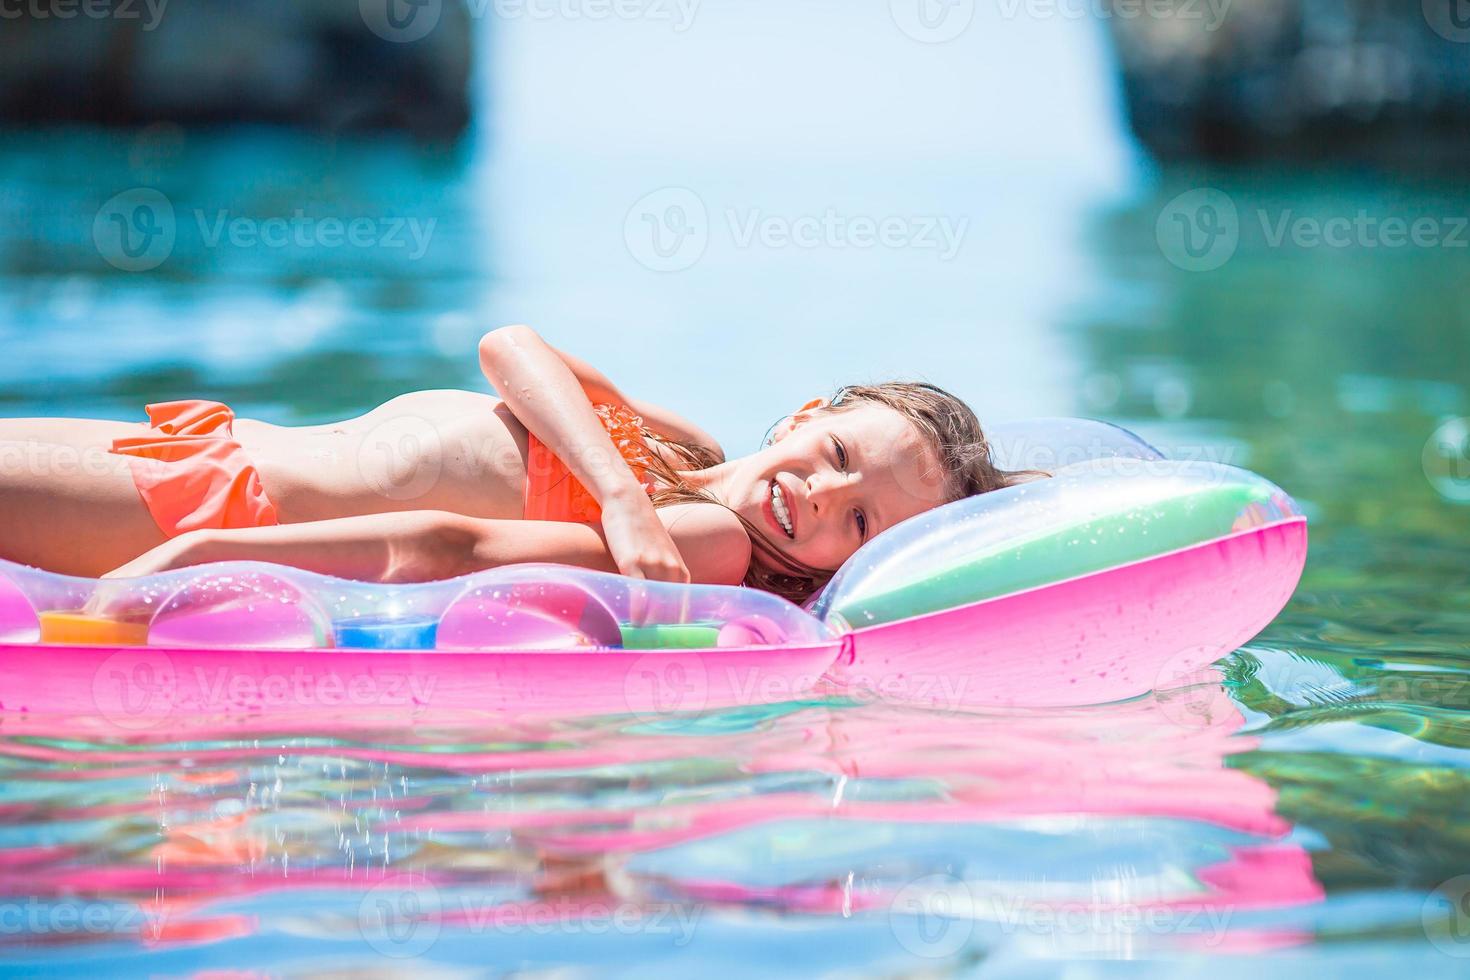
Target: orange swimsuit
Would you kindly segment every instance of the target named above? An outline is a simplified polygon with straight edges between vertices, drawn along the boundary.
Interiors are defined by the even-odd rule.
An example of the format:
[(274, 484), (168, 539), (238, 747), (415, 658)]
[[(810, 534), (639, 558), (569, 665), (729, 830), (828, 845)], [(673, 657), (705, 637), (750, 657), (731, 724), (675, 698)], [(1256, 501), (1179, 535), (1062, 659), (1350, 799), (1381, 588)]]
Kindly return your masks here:
[(258, 471), (232, 434), (233, 412), (222, 403), (204, 400), (184, 400), (147, 405), (148, 421), (141, 436), (114, 439), (110, 452), (128, 457), (132, 475), (143, 502), (159, 528), (170, 538), (191, 530), (203, 528), (232, 528), (277, 525), (277, 511), (262, 487)]
[[(601, 509), (593, 495), (574, 477), (564, 463), (533, 434), (528, 434), (527, 476), (524, 497), (524, 519), (584, 523), (600, 523)], [(596, 404), (594, 410), (608, 432), (615, 447), (648, 492), (655, 487), (647, 467), (653, 455), (646, 444), (643, 419), (624, 406)]]

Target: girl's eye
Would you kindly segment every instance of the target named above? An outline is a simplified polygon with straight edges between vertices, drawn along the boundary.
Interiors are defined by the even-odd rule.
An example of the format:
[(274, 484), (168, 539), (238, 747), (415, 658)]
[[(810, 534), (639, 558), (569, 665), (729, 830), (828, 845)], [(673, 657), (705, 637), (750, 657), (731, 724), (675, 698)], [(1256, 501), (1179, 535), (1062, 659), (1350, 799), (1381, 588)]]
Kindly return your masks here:
[(861, 540), (866, 541), (867, 537), (867, 524), (865, 515), (859, 510), (854, 511), (856, 524), (860, 535)]
[(837, 456), (839, 468), (845, 471), (847, 468), (848, 460), (846, 451), (840, 440), (833, 436), (833, 443)]

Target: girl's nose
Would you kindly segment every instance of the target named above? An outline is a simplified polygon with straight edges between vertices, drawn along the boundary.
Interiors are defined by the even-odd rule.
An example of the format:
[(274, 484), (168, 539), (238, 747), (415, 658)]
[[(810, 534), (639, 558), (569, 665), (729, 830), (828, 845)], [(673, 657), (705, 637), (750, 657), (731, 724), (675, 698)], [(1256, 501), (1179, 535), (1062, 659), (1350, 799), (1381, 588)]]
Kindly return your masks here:
[(822, 481), (814, 474), (805, 480), (806, 500), (814, 511), (820, 511), (824, 492), (821, 487)]
[(807, 498), (814, 512), (820, 514), (836, 503), (838, 494), (842, 488), (842, 481), (825, 474), (814, 474), (806, 480)]

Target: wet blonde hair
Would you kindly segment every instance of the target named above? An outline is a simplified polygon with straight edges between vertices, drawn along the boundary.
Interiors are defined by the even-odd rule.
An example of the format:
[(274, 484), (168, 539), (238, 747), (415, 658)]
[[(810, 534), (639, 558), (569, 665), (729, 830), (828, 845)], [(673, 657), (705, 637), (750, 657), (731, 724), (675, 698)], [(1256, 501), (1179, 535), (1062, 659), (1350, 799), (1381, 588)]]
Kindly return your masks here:
[[(994, 464), (990, 446), (976, 415), (964, 402), (935, 385), (921, 382), (888, 382), (870, 385), (847, 385), (838, 390), (828, 406), (817, 410), (813, 415), (842, 413), (864, 405), (880, 405), (896, 411), (911, 424), (941, 459), (943, 502), (951, 502), (1044, 475), (1039, 473), (1003, 471)], [(829, 580), (835, 571), (812, 568), (787, 556), (755, 524), (736, 514), (750, 537), (754, 553), (743, 584), (776, 594), (799, 604), (812, 596)], [(695, 502), (719, 503), (709, 492), (689, 485), (680, 474), (682, 470), (707, 468), (721, 462), (709, 449), (666, 440), (647, 433), (648, 438), (669, 449), (684, 465), (674, 467), (656, 455), (651, 469), (659, 484), (651, 496), (654, 506)]]

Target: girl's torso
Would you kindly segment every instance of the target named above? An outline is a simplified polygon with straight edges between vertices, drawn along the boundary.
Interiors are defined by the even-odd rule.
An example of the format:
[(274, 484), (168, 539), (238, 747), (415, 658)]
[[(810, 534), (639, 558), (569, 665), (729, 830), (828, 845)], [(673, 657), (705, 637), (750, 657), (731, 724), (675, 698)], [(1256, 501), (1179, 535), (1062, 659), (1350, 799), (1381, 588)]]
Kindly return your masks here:
[(445, 510), (480, 518), (521, 519), (528, 447), (527, 431), (499, 399), (487, 394), (457, 390), (430, 390), (401, 395), (356, 418), (315, 426), (283, 427), (251, 419), (236, 419), (234, 435), (253, 461), (283, 524), (361, 514), (408, 510)]

